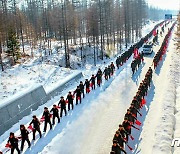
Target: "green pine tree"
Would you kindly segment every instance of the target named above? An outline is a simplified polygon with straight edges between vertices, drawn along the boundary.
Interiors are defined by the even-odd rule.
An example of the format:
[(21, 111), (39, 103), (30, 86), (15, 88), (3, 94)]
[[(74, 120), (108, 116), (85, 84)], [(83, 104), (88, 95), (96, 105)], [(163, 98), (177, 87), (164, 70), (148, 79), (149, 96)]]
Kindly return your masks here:
[(13, 57), (14, 63), (16, 63), (16, 62), (20, 57), (20, 47), (18, 39), (16, 36), (16, 32), (12, 29), (10, 29), (8, 33), (8, 39), (7, 46), (8, 50), (7, 51), (8, 55)]

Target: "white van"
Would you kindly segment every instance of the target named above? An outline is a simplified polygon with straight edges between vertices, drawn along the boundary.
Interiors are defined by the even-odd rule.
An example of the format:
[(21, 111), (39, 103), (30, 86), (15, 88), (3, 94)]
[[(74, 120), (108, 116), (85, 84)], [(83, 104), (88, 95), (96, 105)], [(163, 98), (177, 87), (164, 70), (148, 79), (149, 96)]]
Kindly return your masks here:
[(152, 54), (153, 50), (153, 45), (149, 44), (145, 44), (143, 47), (143, 49), (142, 53), (145, 54)]

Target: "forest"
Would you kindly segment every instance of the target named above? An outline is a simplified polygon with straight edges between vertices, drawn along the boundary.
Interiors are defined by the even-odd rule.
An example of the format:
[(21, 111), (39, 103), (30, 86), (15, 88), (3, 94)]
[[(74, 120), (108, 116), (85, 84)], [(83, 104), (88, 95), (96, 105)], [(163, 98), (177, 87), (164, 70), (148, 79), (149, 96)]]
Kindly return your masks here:
[[(153, 17), (153, 12), (158, 9), (153, 9), (149, 7), (145, 0), (0, 0), (0, 61), (2, 70), (4, 70), (4, 66), (8, 64), (12, 66), (20, 62), (20, 59), (26, 59), (34, 56), (34, 51), (38, 49), (41, 53), (40, 56), (45, 55), (52, 55), (52, 41), (59, 41), (59, 46), (64, 49), (65, 56), (64, 61), (65, 67), (70, 67), (71, 61), (70, 54), (77, 51), (73, 46), (78, 46), (79, 50), (81, 50), (81, 61), (85, 57), (82, 50), (87, 46), (94, 48), (94, 64), (96, 60), (103, 60), (104, 56), (107, 56), (104, 50), (111, 52), (112, 49), (121, 50), (123, 43), (127, 47), (129, 43), (133, 43), (138, 38), (142, 37), (141, 30), (151, 15), (151, 19), (158, 20), (157, 16)], [(27, 45), (30, 48), (31, 52), (26, 52)]]

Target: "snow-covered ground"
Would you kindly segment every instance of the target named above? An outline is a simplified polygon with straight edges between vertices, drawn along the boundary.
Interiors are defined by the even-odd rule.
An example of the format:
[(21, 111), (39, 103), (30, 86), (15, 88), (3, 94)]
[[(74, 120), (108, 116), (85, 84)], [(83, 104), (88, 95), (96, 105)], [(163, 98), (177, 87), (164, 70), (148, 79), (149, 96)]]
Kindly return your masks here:
[[(154, 54), (150, 56), (146, 57), (144, 63), (132, 78), (131, 72), (130, 65), (132, 58), (119, 70), (118, 70), (113, 78), (109, 81), (105, 83), (102, 87), (97, 89), (85, 97), (82, 104), (75, 107), (75, 110), (69, 112), (67, 117), (63, 117), (60, 124), (56, 125), (53, 130), (46, 133), (42, 139), (37, 139), (32, 145), (31, 149), (26, 150), (27, 146), (26, 144), (25, 153), (54, 153), (52, 154), (60, 153), (64, 154), (75, 153), (87, 153), (100, 154), (109, 153), (111, 146), (114, 133), (118, 127), (118, 124), (122, 122), (126, 110), (130, 104), (131, 100), (135, 94), (140, 81), (143, 79), (146, 72), (148, 68), (152, 63), (152, 58)], [(10, 131), (15, 132), (19, 134), (18, 128), (21, 123), (28, 124), (31, 118), (34, 114), (41, 118), (44, 106), (50, 107), (59, 100), (59, 95), (53, 99), (47, 102), (46, 104), (39, 107), (37, 111), (33, 111), (31, 115), (25, 117), (16, 124), (9, 130), (0, 137), (0, 149), (3, 149)], [(97, 68), (102, 65), (98, 63), (97, 67), (90, 65), (86, 65), (87, 71), (83, 70), (86, 78), (98, 69)], [(135, 133), (136, 140), (131, 143), (135, 150), (137, 146), (138, 140), (140, 133)], [(68, 91), (73, 89), (78, 83), (76, 83), (71, 87), (70, 87), (63, 92), (63, 95), (66, 95)], [(150, 103), (153, 91), (154, 93), (153, 85), (151, 89), (151, 94), (148, 99)], [(160, 46), (156, 46), (153, 51), (157, 52)], [(147, 32), (153, 29), (154, 23), (150, 30), (149, 26)], [(160, 44), (164, 38), (164, 36), (160, 40)], [(167, 34), (167, 28), (166, 31)]]

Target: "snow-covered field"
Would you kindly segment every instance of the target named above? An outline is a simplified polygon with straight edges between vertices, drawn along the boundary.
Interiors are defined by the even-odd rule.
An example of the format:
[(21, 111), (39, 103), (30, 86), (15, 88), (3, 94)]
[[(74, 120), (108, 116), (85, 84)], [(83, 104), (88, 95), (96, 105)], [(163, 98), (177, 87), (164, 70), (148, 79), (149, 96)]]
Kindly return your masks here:
[[(68, 112), (68, 116), (61, 119), (61, 123), (56, 125), (53, 130), (43, 134), (43, 139), (37, 139), (32, 145), (30, 149), (27, 149), (27, 144), (24, 150), (26, 154), (32, 153), (65, 154), (105, 154), (110, 152), (113, 136), (118, 126), (123, 120), (124, 115), (139, 85), (152, 62), (153, 55), (145, 57), (144, 63), (135, 74), (133, 78), (130, 66), (132, 59), (131, 57), (126, 64), (119, 70), (116, 71), (116, 73), (112, 79), (102, 85), (102, 87), (97, 89), (86, 96), (81, 105), (76, 106), (73, 111)], [(171, 41), (168, 53), (162, 66), (158, 66), (159, 70), (156, 71), (153, 76), (153, 83), (147, 97), (147, 106), (142, 111), (143, 117), (138, 119), (143, 123), (142, 132), (133, 131), (133, 135), (136, 139), (129, 144), (133, 147), (135, 153), (140, 153), (144, 154), (146, 152), (157, 154), (166, 152), (170, 154), (172, 149), (170, 147), (172, 137), (179, 133), (178, 130), (178, 111), (180, 109), (177, 103), (179, 99), (178, 90), (180, 90), (178, 76), (179, 72), (175, 68), (179, 67), (179, 58), (174, 52), (174, 42)], [(71, 74), (73, 70), (69, 70), (52, 65), (42, 64), (43, 71), (41, 71), (39, 76), (37, 67), (25, 67), (31, 71), (27, 71), (24, 75), (21, 71), (18, 73), (15, 71), (15, 74), (20, 74), (19, 80), (29, 72), (32, 72), (32, 74), (27, 79), (28, 82), (33, 76), (34, 80), (30, 85), (37, 84), (37, 82), (43, 83), (47, 88), (58, 80), (63, 80), (63, 77)], [(0, 149), (3, 149), (10, 131), (15, 132), (15, 135), (19, 134), (19, 124), (28, 124), (34, 114), (41, 118), (44, 106), (51, 108), (54, 103), (56, 104), (59, 99), (59, 95), (43, 105), (39, 107), (37, 111), (33, 111), (30, 115), (25, 117), (16, 124), (9, 130), (0, 137)], [(85, 77), (89, 77), (92, 73), (96, 71), (98, 67), (105, 67), (100, 63), (95, 67), (89, 64), (85, 66), (86, 70), (82, 69)], [(64, 97), (70, 89), (71, 90), (79, 83), (75, 83), (75, 84), (64, 91), (63, 92)], [(152, 29), (155, 23), (143, 30), (147, 33)], [(161, 47), (158, 45), (153, 48), (156, 53)], [(160, 39), (160, 45), (164, 39), (164, 35)], [(25, 69), (21, 66), (17, 66), (17, 70), (19, 69)], [(12, 90), (13, 88), (12, 82), (6, 85), (12, 85)], [(106, 63), (112, 61), (107, 59)], [(177, 60), (173, 61), (173, 56)], [(174, 97), (174, 91), (176, 91), (176, 95)], [(14, 80), (18, 81), (17, 76)], [(33, 69), (36, 71), (33, 75)], [(32, 139), (32, 133), (29, 138)], [(166, 68), (170, 68), (168, 72)], [(176, 112), (176, 116), (172, 115)], [(174, 150), (178, 152), (178, 148)], [(174, 133), (173, 128), (176, 128)], [(128, 153), (132, 153), (128, 150), (127, 148)], [(64, 74), (60, 75), (62, 71)], [(167, 27), (165, 33), (167, 33)], [(175, 79), (178, 82), (174, 82)], [(14, 83), (15, 86), (18, 83)], [(19, 88), (22, 85), (18, 85)], [(165, 118), (166, 124), (164, 121)]]

